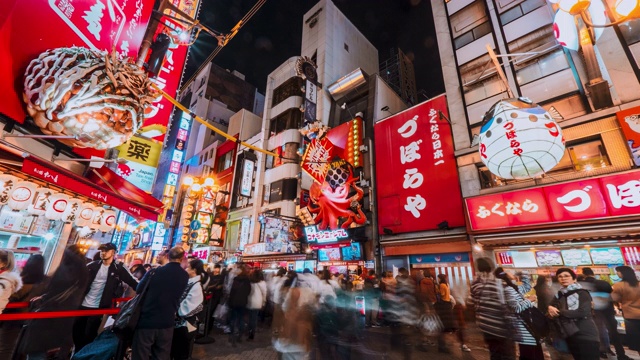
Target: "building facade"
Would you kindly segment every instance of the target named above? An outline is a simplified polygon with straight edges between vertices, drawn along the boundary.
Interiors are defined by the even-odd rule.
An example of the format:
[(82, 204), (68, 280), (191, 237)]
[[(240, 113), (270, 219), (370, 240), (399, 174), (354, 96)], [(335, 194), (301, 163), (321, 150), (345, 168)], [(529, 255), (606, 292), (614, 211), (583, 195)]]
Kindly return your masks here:
[[(636, 265), (626, 254), (637, 251), (640, 208), (621, 192), (638, 176), (634, 141), (635, 114), (640, 113), (637, 31), (632, 30), (633, 21), (595, 31), (545, 0), (503, 1), (452, 0), (431, 2), (444, 76), (462, 195), (464, 199), (469, 240), (477, 256), (494, 256), (500, 265), (517, 268), (534, 268), (541, 274), (561, 265), (602, 267), (602, 273), (611, 273), (605, 266), (625, 263)], [(560, 127), (566, 143), (566, 151), (553, 169), (535, 178), (508, 180), (494, 174), (483, 164), (478, 148), (477, 137), (481, 130), (484, 115), (499, 99), (527, 97), (547, 111)], [(591, 31), (596, 44), (583, 37), (575, 49), (563, 36), (573, 31)], [(613, 1), (595, 2), (592, 6), (613, 7)], [(493, 51), (500, 66), (496, 67), (488, 49)], [(601, 8), (588, 8), (595, 17)], [(587, 203), (592, 204), (590, 212), (580, 206)], [(535, 205), (522, 212), (525, 203)], [(604, 252), (613, 256), (603, 260)], [(570, 22), (562, 22), (568, 15)], [(577, 194), (581, 200), (571, 198)]]

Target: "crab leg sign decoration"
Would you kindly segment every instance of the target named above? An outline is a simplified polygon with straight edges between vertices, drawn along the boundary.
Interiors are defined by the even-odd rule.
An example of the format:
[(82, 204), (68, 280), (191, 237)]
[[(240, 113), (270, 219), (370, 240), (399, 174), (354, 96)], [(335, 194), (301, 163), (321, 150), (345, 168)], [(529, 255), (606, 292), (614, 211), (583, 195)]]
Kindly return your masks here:
[[(357, 178), (354, 177), (353, 168), (346, 160), (337, 160), (330, 163), (329, 168), (323, 182), (319, 183), (314, 181), (310, 188), (310, 199), (312, 204), (309, 208), (309, 211), (316, 214), (315, 221), (319, 230), (343, 228), (348, 228), (353, 224), (363, 225), (366, 221), (366, 217), (361, 208), (360, 203), (363, 197), (363, 190), (356, 185)], [(354, 191), (356, 193), (352, 196), (348, 196)]]

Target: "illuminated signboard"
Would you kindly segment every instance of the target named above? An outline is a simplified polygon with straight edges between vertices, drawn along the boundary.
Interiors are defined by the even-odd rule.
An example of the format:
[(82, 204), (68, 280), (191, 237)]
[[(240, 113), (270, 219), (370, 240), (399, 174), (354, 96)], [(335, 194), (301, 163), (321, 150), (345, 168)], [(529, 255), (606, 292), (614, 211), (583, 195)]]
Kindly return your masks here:
[(150, 192), (153, 186), (162, 145), (156, 141), (150, 140), (137, 136), (133, 136), (130, 140), (117, 148), (119, 152), (119, 158), (127, 160), (127, 162), (118, 164), (117, 170), (117, 174), (144, 191)]
[(253, 183), (253, 176), (255, 165), (254, 161), (249, 160), (245, 158), (243, 165), (243, 170), (240, 191), (240, 195), (247, 197), (250, 197)]
[(345, 229), (329, 230), (318, 230), (317, 226), (314, 225), (305, 227), (305, 232), (308, 242), (315, 242), (320, 243), (335, 242), (341, 239), (345, 239), (349, 237), (349, 236)]

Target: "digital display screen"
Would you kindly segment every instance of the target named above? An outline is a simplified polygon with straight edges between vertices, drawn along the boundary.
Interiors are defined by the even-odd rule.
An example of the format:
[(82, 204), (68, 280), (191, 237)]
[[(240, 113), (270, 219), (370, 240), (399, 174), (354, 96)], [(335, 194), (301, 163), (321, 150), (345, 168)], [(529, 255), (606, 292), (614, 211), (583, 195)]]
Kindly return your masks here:
[(591, 257), (594, 265), (611, 265), (624, 264), (624, 259), (621, 252), (620, 248), (594, 248), (590, 250)]
[(312, 270), (310, 271), (315, 272), (315, 266), (316, 262), (313, 260), (308, 260), (304, 262), (304, 268), (307, 269)]
[(318, 257), (319, 261), (323, 262), (332, 261), (340, 261), (341, 257), (340, 248), (331, 248), (327, 249), (319, 249), (318, 252)]
[(361, 247), (360, 243), (353, 243), (349, 246), (341, 248), (343, 260), (346, 261), (361, 260), (362, 256), (361, 251)]
[(295, 261), (295, 272), (302, 273), (304, 269), (304, 261)]
[(532, 252), (517, 252), (513, 251), (515, 252), (510, 252), (513, 262), (514, 267), (529, 268), (536, 268), (537, 264), (535, 254)]

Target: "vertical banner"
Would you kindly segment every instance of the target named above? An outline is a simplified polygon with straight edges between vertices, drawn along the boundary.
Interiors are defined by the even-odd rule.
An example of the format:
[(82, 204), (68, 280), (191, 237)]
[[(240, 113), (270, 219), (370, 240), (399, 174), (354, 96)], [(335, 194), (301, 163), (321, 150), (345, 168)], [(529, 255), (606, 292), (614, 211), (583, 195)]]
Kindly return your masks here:
[(616, 114), (619, 123), (625, 137), (635, 165), (640, 167), (640, 107), (633, 108), (621, 111)]
[(304, 105), (305, 110), (304, 113), (304, 125), (310, 124), (316, 121), (317, 93), (317, 87), (314, 83), (307, 79), (306, 84), (305, 90), (306, 89)]
[(437, 229), (443, 226), (450, 227), (465, 226), (463, 207), (450, 125), (446, 119), (448, 115), (446, 97), (441, 95), (379, 122), (374, 125), (375, 146), (378, 208), (383, 210), (378, 213), (380, 233), (403, 233)]

